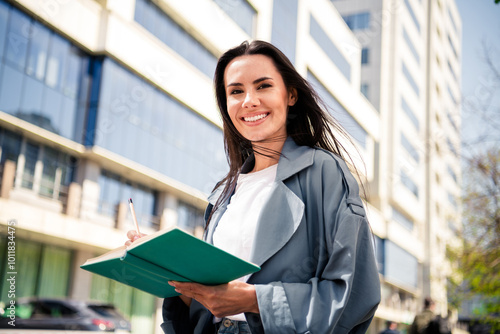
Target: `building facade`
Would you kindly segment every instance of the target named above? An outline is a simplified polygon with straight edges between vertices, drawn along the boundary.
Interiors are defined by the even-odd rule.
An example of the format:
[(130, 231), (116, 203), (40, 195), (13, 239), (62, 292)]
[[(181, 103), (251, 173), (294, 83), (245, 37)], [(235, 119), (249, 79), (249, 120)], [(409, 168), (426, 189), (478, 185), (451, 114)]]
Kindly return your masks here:
[(334, 0), (334, 4), (362, 45), (361, 87), (364, 94), (379, 112), (382, 130), (375, 163), (377, 174), (372, 185), (372, 204), (380, 210), (386, 220), (385, 249), (383, 300), (379, 313), (387, 314), (386, 318), (407, 324), (412, 321), (413, 314), (421, 310), (423, 297), (430, 296), (437, 301), (439, 314), (447, 315), (447, 277), (451, 273), (446, 258), (446, 245), (454, 241), (461, 222), (459, 200), (461, 193), (459, 146), (460, 138), (460, 79), (461, 21), (454, 1), (390, 0), (367, 1), (361, 0), (350, 1)]
[[(0, 301), (8, 304), (7, 265), (8, 224), (16, 224), (16, 266), (20, 275), (16, 285), (16, 297), (43, 296), (105, 301), (115, 304), (131, 320), (134, 333), (160, 333), (161, 301), (144, 293), (91, 274), (78, 268), (87, 259), (124, 244), (126, 230), (134, 228), (125, 203), (133, 197), (141, 228), (146, 234), (174, 224), (196, 235), (201, 235), (206, 196), (227, 171), (220, 120), (213, 95), (212, 78), (218, 55), (248, 39), (269, 40), (286, 53), (301, 74), (311, 82), (332, 113), (352, 137), (351, 150), (368, 186), (367, 211), (376, 239), (383, 299), (370, 332), (378, 332), (387, 318), (409, 324), (418, 308), (419, 298), (430, 293), (443, 302), (447, 299), (441, 270), (446, 239), (456, 224), (453, 199), (459, 193), (460, 171), (453, 155), (445, 153), (458, 138), (457, 102), (460, 61), (460, 21), (453, 0), (442, 0), (438, 6), (422, 0), (388, 1), (272, 0), (51, 0), (0, 0), (0, 278)], [(441, 135), (430, 145), (428, 139), (431, 133)]]

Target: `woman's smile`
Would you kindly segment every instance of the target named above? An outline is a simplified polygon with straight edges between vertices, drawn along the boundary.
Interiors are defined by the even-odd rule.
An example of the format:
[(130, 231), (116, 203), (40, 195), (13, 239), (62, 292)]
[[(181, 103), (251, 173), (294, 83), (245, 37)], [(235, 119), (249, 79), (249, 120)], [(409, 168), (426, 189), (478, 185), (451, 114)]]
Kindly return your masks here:
[(260, 120), (266, 119), (269, 114), (270, 113), (258, 113), (260, 114), (249, 116), (245, 116), (241, 118), (246, 122), (253, 123), (254, 123)]

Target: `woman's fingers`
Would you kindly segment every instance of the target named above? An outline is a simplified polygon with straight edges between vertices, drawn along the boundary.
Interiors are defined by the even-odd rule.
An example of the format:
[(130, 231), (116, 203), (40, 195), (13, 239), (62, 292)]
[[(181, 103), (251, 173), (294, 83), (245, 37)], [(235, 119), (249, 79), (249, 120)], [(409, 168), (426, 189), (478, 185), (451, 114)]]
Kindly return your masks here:
[(129, 230), (127, 233), (127, 238), (131, 240), (133, 240), (133, 238), (137, 236), (137, 232), (134, 230)]
[(129, 230), (126, 235), (129, 240), (128, 239), (125, 243), (126, 246), (130, 246), (133, 242), (142, 237), (143, 237), (147, 235), (142, 233), (140, 235), (134, 230)]
[(233, 281), (229, 283), (215, 286), (208, 286), (196, 283), (169, 281), (170, 285), (174, 286), (176, 291), (184, 296), (195, 299), (211, 311), (211, 313), (218, 317), (223, 317), (228, 315), (232, 315), (244, 312), (252, 312), (257, 313), (259, 312), (256, 294), (254, 286), (240, 281)]

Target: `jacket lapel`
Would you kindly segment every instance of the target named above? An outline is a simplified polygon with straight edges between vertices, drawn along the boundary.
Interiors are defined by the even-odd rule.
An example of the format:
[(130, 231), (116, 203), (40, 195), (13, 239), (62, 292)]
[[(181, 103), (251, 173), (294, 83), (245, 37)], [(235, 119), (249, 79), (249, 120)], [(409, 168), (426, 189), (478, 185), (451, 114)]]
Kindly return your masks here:
[(282, 248), (292, 236), (298, 227), (304, 214), (304, 203), (289, 189), (281, 182), (279, 181), (274, 183), (269, 200), (264, 207), (259, 218), (250, 261), (260, 266), (268, 259)]
[[(307, 167), (312, 165), (314, 156), (314, 149), (304, 146), (297, 146), (292, 138), (288, 138), (285, 143), (278, 165), (277, 174), (270, 197), (268, 201), (263, 208), (258, 221), (251, 258), (250, 261), (260, 266), (268, 259), (282, 248), (290, 239), (298, 227), (304, 214), (304, 204), (300, 198), (287, 187), (283, 181)], [(228, 201), (224, 201), (213, 215), (206, 236), (206, 241), (213, 244), (213, 234), (218, 223), (227, 208)], [(223, 185), (221, 185), (208, 199), (211, 204), (215, 204), (222, 191)], [(253, 168), (254, 158), (252, 155), (245, 163), (242, 167), (242, 173), (247, 172)]]

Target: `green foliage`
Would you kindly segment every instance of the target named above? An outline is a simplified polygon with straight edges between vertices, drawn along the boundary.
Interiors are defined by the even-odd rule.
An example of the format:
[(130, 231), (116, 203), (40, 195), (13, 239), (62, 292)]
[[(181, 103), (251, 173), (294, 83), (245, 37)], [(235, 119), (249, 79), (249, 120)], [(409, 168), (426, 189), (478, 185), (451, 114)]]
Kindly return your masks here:
[(464, 173), (463, 219), (464, 223), (461, 235), (462, 241), (459, 247), (449, 247), (447, 253), (451, 263), (455, 263), (455, 271), (450, 280), (449, 293), (451, 297), (450, 302), (457, 308), (463, 301), (471, 300), (475, 297), (481, 296), (481, 307), (476, 310), (477, 316), (493, 325), (494, 329), (500, 329), (500, 322), (498, 318), (500, 314), (500, 148), (494, 147), (487, 151), (470, 159)]

